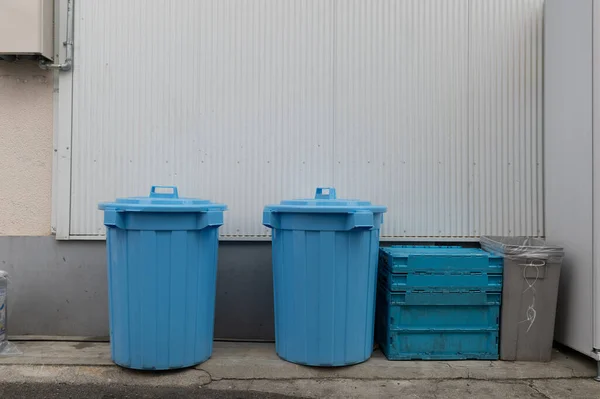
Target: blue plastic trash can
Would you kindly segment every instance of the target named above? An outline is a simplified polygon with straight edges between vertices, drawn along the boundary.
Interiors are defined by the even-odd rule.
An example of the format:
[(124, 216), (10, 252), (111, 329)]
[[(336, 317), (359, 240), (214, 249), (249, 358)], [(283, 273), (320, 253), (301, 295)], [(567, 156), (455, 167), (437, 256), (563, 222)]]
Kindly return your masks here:
[(111, 351), (113, 361), (123, 367), (147, 370), (163, 370), (188, 367), (201, 363), (211, 357), (213, 336), (218, 242), (218, 229), (223, 223), (223, 212), (227, 206), (200, 199), (180, 198), (176, 186), (153, 186), (149, 197), (118, 198), (115, 202), (99, 204), (99, 209), (104, 210), (104, 223), (107, 228), (107, 254)]
[(386, 208), (363, 201), (336, 199), (335, 188), (317, 188), (315, 199), (307, 199), (283, 201), (278, 205), (265, 206), (263, 217), (264, 225), (273, 229), (272, 238), (276, 346), (277, 354), (285, 360), (295, 363), (314, 366), (343, 366), (359, 363), (368, 360), (372, 353), (380, 225)]

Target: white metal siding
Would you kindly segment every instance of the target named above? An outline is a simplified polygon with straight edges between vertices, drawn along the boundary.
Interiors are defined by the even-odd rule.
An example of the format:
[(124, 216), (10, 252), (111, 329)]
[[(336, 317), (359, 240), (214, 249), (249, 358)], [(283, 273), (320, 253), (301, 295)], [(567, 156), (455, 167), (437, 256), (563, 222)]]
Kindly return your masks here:
[(533, 235), (543, 235), (543, 124), (543, 0), (501, 0), (495, 1), (471, 0), (469, 91), (469, 121), (468, 154), (461, 155), (469, 159), (469, 175), (471, 180), (469, 190), (470, 234)]
[(151, 184), (178, 184), (183, 195), (204, 197), (229, 204), (222, 235), (233, 237), (265, 237), (270, 232), (261, 225), (262, 206), (287, 198), (310, 196), (317, 185), (334, 185), (343, 197), (358, 197), (389, 206), (382, 235), (389, 238), (466, 238), (482, 234), (543, 235), (541, 132), (542, 102), (542, 0), (166, 0), (105, 0), (101, 2), (77, 1), (76, 10), (70, 234), (74, 237), (103, 235), (102, 215), (96, 208), (98, 201), (146, 193)]

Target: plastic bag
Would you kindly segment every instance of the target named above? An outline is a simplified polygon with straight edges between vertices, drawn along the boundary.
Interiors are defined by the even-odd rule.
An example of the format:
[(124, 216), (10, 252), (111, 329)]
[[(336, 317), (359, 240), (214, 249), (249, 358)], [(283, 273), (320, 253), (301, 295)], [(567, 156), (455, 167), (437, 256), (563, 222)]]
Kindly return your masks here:
[(519, 260), (524, 260), (530, 262), (534, 262), (538, 260), (549, 263), (561, 263), (564, 256), (564, 251), (562, 247), (549, 245), (542, 239), (527, 237), (506, 237), (482, 236), (480, 242), (483, 250), (500, 255), (510, 259)]
[(16, 345), (8, 341), (7, 324), (7, 317), (8, 313), (7, 310), (8, 284), (9, 280), (7, 272), (0, 270), (0, 356), (17, 356), (23, 354)]

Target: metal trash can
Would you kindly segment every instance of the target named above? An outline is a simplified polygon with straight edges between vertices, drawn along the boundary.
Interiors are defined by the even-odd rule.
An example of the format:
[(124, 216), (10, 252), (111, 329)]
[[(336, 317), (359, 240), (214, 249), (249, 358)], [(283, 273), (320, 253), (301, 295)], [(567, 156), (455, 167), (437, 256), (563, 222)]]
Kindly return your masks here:
[(113, 362), (123, 367), (148, 370), (162, 370), (189, 367), (203, 362), (211, 356), (213, 336), (218, 242), (218, 227), (223, 224), (223, 212), (227, 206), (204, 200), (179, 197), (177, 188), (172, 186), (153, 186), (149, 197), (118, 198), (115, 202), (99, 204), (99, 209), (104, 210), (104, 223), (107, 228), (107, 253), (111, 350)]
[(564, 248), (546, 245), (545, 240), (527, 237), (481, 237), (481, 246), (485, 251), (504, 256), (504, 269), (500, 334), (500, 359), (505, 360), (532, 361), (550, 361), (552, 350), (560, 271), (564, 254)]
[(295, 363), (314, 366), (343, 366), (363, 362), (371, 356), (374, 341), (373, 337), (380, 225), (386, 208), (382, 206), (373, 206), (370, 202), (338, 199), (334, 188), (317, 188), (315, 198), (284, 201), (279, 204), (264, 207), (263, 224), (273, 229), (272, 239), (276, 350), (282, 359)]

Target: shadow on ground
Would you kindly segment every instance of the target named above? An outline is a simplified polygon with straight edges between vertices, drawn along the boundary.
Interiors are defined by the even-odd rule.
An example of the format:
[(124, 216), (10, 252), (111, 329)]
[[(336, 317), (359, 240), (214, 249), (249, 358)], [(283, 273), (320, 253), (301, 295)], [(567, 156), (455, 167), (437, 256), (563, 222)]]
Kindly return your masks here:
[(201, 387), (148, 387), (115, 385), (111, 386), (101, 386), (93, 384), (73, 385), (50, 383), (3, 383), (0, 387), (0, 398), (5, 399), (127, 399), (199, 398), (242, 399), (264, 398), (269, 399), (293, 399), (302, 397), (251, 391), (231, 391), (213, 390)]

